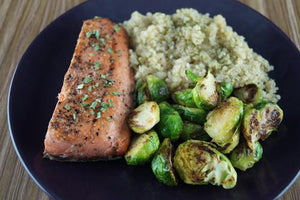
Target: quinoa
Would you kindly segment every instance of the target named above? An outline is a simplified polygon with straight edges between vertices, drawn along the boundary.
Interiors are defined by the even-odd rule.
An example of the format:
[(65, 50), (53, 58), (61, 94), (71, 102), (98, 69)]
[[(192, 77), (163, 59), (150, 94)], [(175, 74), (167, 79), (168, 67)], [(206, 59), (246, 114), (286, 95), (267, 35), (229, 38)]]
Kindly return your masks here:
[(273, 66), (265, 59), (253, 51), (248, 45), (244, 37), (239, 35), (233, 31), (232, 27), (228, 26), (224, 17), (219, 15), (210, 18), (209, 14), (202, 14), (194, 9), (180, 9), (171, 15), (160, 13), (149, 13), (143, 15), (136, 11), (132, 13), (131, 18), (123, 24), (128, 33), (130, 40), (130, 64), (135, 72), (135, 79), (144, 78), (148, 75), (152, 74), (166, 81), (169, 88), (172, 92), (178, 90), (191, 87), (191, 83), (185, 75), (185, 70), (189, 69), (200, 76), (203, 76), (209, 71), (213, 74), (218, 82), (231, 82), (235, 87), (241, 87), (247, 84), (254, 83), (260, 86), (264, 91), (265, 98), (277, 103), (281, 96), (276, 93), (278, 89), (276, 86), (275, 81), (268, 76), (268, 72), (273, 70)]

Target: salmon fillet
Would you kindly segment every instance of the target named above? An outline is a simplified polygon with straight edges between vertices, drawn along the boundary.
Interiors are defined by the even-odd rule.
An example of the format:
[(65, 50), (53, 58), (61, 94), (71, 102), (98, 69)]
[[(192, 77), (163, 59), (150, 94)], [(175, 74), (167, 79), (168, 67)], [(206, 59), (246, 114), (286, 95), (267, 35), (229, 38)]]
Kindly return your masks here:
[(130, 131), (126, 123), (126, 119), (133, 105), (131, 95), (134, 89), (133, 75), (129, 65), (128, 37), (123, 27), (104, 18), (96, 18), (84, 21), (69, 68), (64, 77), (63, 85), (54, 112), (50, 121), (44, 142), (44, 156), (51, 159), (71, 161), (81, 161), (105, 159), (111, 159), (119, 157), (126, 152), (130, 141)]

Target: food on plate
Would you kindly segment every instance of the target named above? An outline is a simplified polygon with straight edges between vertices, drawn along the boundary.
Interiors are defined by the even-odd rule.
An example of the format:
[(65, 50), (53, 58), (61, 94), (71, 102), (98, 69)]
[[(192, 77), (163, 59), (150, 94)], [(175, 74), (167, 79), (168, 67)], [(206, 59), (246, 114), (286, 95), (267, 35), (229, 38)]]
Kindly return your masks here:
[(160, 110), (159, 106), (156, 102), (152, 101), (147, 101), (135, 108), (132, 112), (129, 117), (128, 122), (129, 126), (135, 133), (139, 133), (141, 134), (146, 132), (153, 128), (160, 120)]
[(148, 75), (146, 78), (147, 88), (148, 94), (149, 92), (150, 99), (159, 103), (168, 99), (169, 97), (169, 93), (168, 88), (165, 82), (159, 78), (152, 75)]
[(172, 156), (173, 150), (173, 146), (170, 139), (169, 138), (165, 138), (162, 143), (159, 149), (156, 153), (152, 160), (151, 166), (154, 174), (159, 181), (167, 185), (171, 186), (175, 186), (178, 184), (177, 181), (173, 167), (173, 154)]
[(172, 98), (174, 101), (175, 102), (180, 105), (190, 107), (196, 107), (196, 105), (194, 101), (193, 96), (192, 89), (188, 89), (190, 88), (182, 90), (181, 90), (174, 92), (174, 95), (173, 93)]
[(212, 139), (212, 141), (216, 143), (223, 148), (226, 144), (230, 143), (235, 132), (239, 125), (243, 115), (243, 103), (242, 101), (235, 97), (231, 97), (226, 100), (220, 103), (220, 105), (215, 109), (208, 113), (207, 118), (207, 120), (204, 125), (204, 129)]
[(260, 139), (264, 140), (269, 137), (270, 134), (277, 129), (283, 118), (283, 112), (281, 108), (276, 104), (269, 102), (261, 102), (261, 103), (254, 106), (250, 103), (245, 109), (245, 113), (243, 118), (242, 127), (242, 132), (249, 148), (253, 151), (255, 143)]
[(221, 146), (220, 144), (219, 147), (217, 149), (221, 152), (225, 154), (227, 154), (231, 152), (239, 143), (240, 139), (240, 124), (238, 124), (231, 138), (228, 143), (225, 143), (227, 144)]
[(263, 153), (263, 149), (260, 143), (259, 142), (255, 142), (254, 147), (254, 149), (252, 150), (247, 146), (245, 142), (241, 142), (238, 146), (238, 147), (234, 149), (230, 156), (230, 160), (233, 166), (243, 171), (253, 167), (255, 163), (259, 161), (261, 158)]
[(207, 111), (201, 108), (192, 108), (179, 105), (175, 105), (177, 104), (173, 105), (173, 108), (179, 113), (182, 118), (182, 119), (199, 124), (203, 124), (206, 120)]
[(160, 114), (160, 120), (157, 126), (158, 134), (164, 138), (169, 138), (173, 141), (174, 141), (180, 138), (180, 134), (182, 131), (183, 122), (179, 114), (169, 103), (165, 102), (161, 102), (160, 104), (159, 102)]
[(220, 95), (221, 99), (221, 100), (225, 100), (226, 99), (232, 94), (233, 90), (234, 89), (232, 84), (228, 82), (222, 82), (218, 84), (217, 89)]
[(140, 105), (146, 101), (150, 99), (149, 98), (146, 93), (145, 89), (146, 87), (146, 83), (144, 83), (143, 84), (142, 79), (140, 79), (136, 81), (136, 83), (134, 95), (134, 104), (138, 106), (139, 105)]
[(133, 139), (127, 152), (125, 155), (125, 159), (128, 165), (139, 165), (144, 164), (148, 162), (150, 162), (150, 160), (154, 154), (159, 148), (160, 142), (157, 133), (152, 130), (148, 132), (140, 135), (136, 135)]
[(133, 105), (131, 95), (134, 89), (133, 73), (130, 68), (129, 63), (128, 41), (126, 33), (122, 26), (116, 24), (105, 18), (97, 18), (84, 21), (73, 56), (68, 70), (65, 75), (63, 85), (60, 93), (58, 97), (58, 101), (48, 127), (44, 143), (45, 147), (44, 152), (44, 156), (51, 159), (70, 161), (80, 161), (106, 159), (111, 159), (125, 155), (130, 142), (130, 131), (127, 124), (126, 119), (131, 110)]
[(234, 168), (228, 158), (217, 150), (213, 144), (208, 142), (196, 140), (189, 140), (181, 144), (180, 144), (176, 150), (174, 158), (174, 166), (180, 177), (184, 182), (188, 184), (199, 185), (207, 184), (209, 183), (215, 185), (222, 185), (223, 188), (228, 189), (232, 188), (236, 185), (237, 179), (237, 174)]
[(149, 13), (143, 15), (136, 11), (132, 13), (131, 18), (123, 23), (129, 35), (130, 43), (130, 64), (135, 72), (135, 79), (144, 78), (150, 74), (158, 77), (164, 80), (167, 84), (170, 92), (172, 92), (191, 87), (192, 81), (186, 76), (185, 71), (190, 70), (202, 78), (209, 71), (214, 75), (217, 82), (229, 82), (236, 88), (253, 83), (257, 84), (263, 91), (264, 98), (276, 103), (281, 97), (276, 93), (278, 89), (273, 79), (268, 76), (268, 72), (273, 70), (273, 66), (265, 59), (253, 51), (248, 45), (243, 36), (237, 34), (226, 22), (225, 17), (218, 15), (211, 17), (207, 14), (202, 14), (194, 9), (183, 8), (176, 10), (175, 14), (153, 13)]
[(207, 141), (211, 141), (211, 140), (210, 136), (206, 133), (201, 125), (193, 123), (186, 121), (183, 122), (183, 127), (182, 131), (180, 135), (180, 139), (184, 141), (192, 139), (197, 140)]
[(261, 102), (263, 99), (263, 91), (255, 84), (249, 84), (242, 87), (238, 88), (237, 87), (234, 91), (234, 96), (238, 97), (241, 100), (245, 103), (249, 104), (250, 103), (256, 104)]
[(215, 79), (213, 75), (209, 72), (208, 72), (206, 76), (198, 81), (196, 85), (193, 89), (192, 92), (193, 94), (193, 98), (195, 103), (198, 108), (202, 108), (208, 110), (212, 109), (213, 108), (218, 104), (219, 98), (219, 94), (217, 90), (217, 84)]

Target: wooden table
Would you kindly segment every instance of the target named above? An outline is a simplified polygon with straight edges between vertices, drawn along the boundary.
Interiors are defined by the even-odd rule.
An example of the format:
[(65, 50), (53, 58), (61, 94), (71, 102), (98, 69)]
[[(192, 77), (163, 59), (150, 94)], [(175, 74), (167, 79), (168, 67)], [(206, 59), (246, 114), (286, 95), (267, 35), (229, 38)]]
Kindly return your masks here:
[[(18, 159), (11, 143), (7, 123), (6, 109), (7, 95), (11, 77), (17, 64), (27, 47), (41, 30), (52, 21), (67, 10), (84, 1), (82, 0), (1, 0), (0, 3), (0, 128), (0, 199), (50, 199), (47, 195), (38, 188), (25, 171)], [(272, 21), (284, 31), (300, 49), (300, 0), (240, 0), (261, 13)], [(293, 184), (293, 186), (280, 198), (285, 200), (294, 199), (300, 199), (300, 178)]]

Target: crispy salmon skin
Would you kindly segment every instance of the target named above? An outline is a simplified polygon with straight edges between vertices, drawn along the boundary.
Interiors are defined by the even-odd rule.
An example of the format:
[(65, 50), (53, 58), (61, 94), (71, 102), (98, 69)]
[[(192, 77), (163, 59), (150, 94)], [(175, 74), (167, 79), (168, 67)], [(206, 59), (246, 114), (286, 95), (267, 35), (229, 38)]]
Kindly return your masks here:
[(129, 65), (128, 37), (123, 27), (104, 18), (96, 18), (84, 21), (69, 68), (64, 77), (63, 85), (54, 112), (50, 121), (44, 142), (44, 156), (52, 159), (70, 161), (83, 161), (105, 159), (111, 159), (122, 156), (127, 150), (130, 140), (130, 131), (125, 120), (133, 106), (131, 94), (134, 89), (133, 75)]

